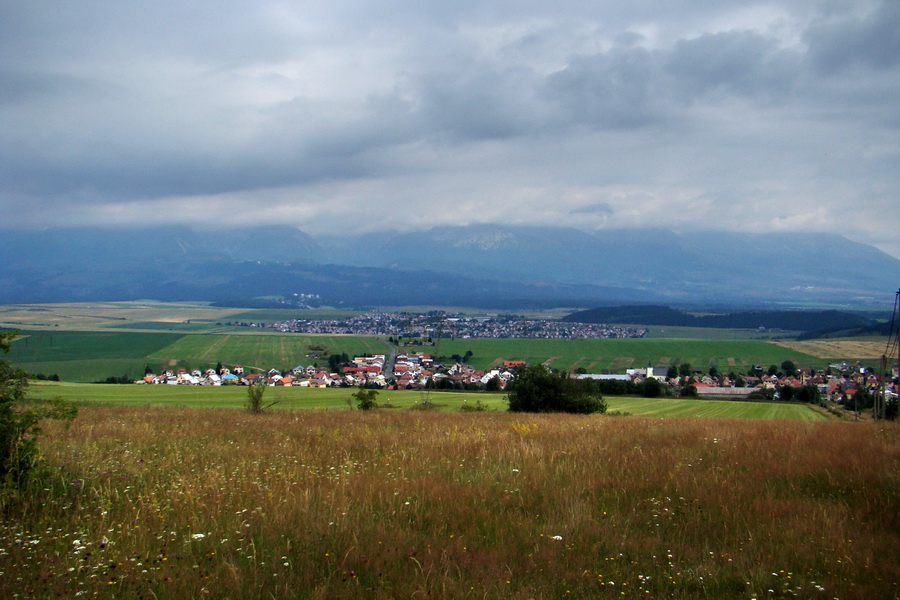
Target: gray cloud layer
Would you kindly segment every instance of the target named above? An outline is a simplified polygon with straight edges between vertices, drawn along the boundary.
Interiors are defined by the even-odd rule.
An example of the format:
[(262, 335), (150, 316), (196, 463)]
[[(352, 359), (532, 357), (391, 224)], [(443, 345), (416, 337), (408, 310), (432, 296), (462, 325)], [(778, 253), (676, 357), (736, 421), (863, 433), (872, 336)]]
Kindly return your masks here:
[(270, 221), (295, 225), (310, 233), (495, 221), (603, 227), (655, 226), (684, 229), (837, 231), (900, 256), (896, 192), (900, 187), (900, 3), (859, 0), (749, 2), (716, 0), (655, 3), (579, 2), (319, 2), (19, 2), (0, 0), (0, 205), (8, 224), (31, 227), (92, 223), (126, 224), (175, 219), (208, 227)]

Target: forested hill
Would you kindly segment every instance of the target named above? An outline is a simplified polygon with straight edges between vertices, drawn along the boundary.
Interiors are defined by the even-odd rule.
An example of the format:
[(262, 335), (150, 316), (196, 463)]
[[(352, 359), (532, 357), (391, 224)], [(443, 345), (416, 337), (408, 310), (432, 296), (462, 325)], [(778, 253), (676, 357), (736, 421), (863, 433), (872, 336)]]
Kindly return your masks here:
[(851, 313), (833, 310), (817, 311), (752, 311), (698, 316), (665, 306), (646, 305), (595, 308), (573, 313), (561, 320), (568, 322), (651, 325), (739, 329), (753, 329), (760, 328), (807, 332), (867, 328), (877, 325), (876, 321)]

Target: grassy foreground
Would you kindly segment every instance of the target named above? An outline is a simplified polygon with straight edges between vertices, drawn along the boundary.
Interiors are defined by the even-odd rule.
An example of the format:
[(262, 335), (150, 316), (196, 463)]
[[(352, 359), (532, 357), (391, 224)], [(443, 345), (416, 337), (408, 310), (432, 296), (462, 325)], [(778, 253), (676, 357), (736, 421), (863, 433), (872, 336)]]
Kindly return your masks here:
[(173, 408), (86, 406), (68, 431), (51, 423), (43, 447), (49, 462), (50, 483), (37, 488), (33, 499), (0, 522), (0, 597), (275, 598), (895, 598), (900, 592), (900, 570), (895, 559), (900, 540), (900, 427), (893, 424), (595, 417), (400, 411), (277, 411), (255, 417), (240, 411)]

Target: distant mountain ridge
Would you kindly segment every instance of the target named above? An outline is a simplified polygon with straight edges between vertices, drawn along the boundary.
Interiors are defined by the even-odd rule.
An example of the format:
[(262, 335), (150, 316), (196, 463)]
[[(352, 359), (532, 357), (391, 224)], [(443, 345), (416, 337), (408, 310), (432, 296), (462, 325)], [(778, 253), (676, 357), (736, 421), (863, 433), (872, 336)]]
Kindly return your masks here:
[(861, 330), (878, 327), (878, 321), (845, 311), (830, 310), (786, 311), (748, 311), (706, 315), (695, 315), (666, 306), (648, 305), (631, 306), (603, 307), (574, 312), (560, 320), (567, 322), (617, 324), (637, 324), (644, 325), (736, 329), (755, 329), (759, 328), (802, 332), (806, 333), (845, 330)]
[(289, 226), (257, 224), (233, 230), (200, 231), (180, 224), (145, 228), (111, 229), (96, 227), (62, 228), (42, 231), (0, 230), (0, 303), (156, 298), (163, 300), (201, 300), (240, 303), (262, 297), (303, 293), (320, 295), (323, 303), (348, 306), (432, 304), (508, 309), (531, 306), (597, 306), (634, 303), (691, 303), (754, 306), (787, 302), (868, 303), (888, 302), (897, 287), (900, 261), (876, 249), (835, 235), (698, 233), (688, 234), (646, 229), (588, 232), (562, 227), (482, 225), (437, 227), (427, 231), (315, 237)]
[[(690, 302), (704, 298), (730, 303), (821, 301), (828, 302), (877, 300), (897, 289), (900, 261), (873, 247), (853, 242), (839, 235), (803, 233), (771, 233), (761, 234), (716, 232), (681, 234), (659, 229), (607, 230), (590, 233), (571, 228), (524, 226), (474, 225), (437, 227), (427, 231), (392, 234), (388, 239), (366, 238), (359, 247), (348, 243), (334, 253), (345, 264), (412, 269), (425, 269), (517, 281), (549, 281), (578, 284), (598, 283), (640, 290), (671, 302)], [(327, 249), (330, 241), (320, 237), (320, 244)]]

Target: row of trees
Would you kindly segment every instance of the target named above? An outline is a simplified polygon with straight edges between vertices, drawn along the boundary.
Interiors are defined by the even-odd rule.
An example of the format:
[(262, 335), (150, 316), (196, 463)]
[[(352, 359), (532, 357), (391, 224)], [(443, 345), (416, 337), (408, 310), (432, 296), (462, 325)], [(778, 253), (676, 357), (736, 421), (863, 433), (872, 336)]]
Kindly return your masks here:
[[(746, 374), (747, 376), (756, 377), (760, 376), (764, 373), (771, 377), (777, 375), (791, 377), (796, 376), (799, 372), (794, 362), (789, 360), (786, 360), (781, 363), (780, 367), (776, 365), (770, 365), (766, 370), (761, 366), (754, 366), (749, 369)], [(672, 365), (667, 368), (666, 379), (672, 379), (690, 377), (695, 374), (695, 370), (690, 363), (682, 363), (678, 365)], [(716, 365), (711, 365), (706, 372), (710, 377), (717, 378), (723, 375)], [(743, 382), (742, 375), (733, 371), (726, 374), (733, 381), (738, 381)]]

